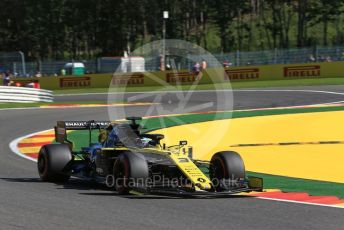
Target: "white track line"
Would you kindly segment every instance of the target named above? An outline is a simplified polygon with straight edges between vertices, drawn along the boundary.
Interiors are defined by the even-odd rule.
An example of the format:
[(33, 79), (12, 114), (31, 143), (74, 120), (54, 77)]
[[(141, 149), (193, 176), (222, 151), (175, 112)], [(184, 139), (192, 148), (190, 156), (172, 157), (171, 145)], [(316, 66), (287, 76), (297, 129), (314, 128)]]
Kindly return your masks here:
[[(115, 107), (119, 107), (119, 105), (110, 104), (104, 105), (98, 106), (100, 105), (95, 104), (95, 106), (78, 106), (81, 104), (77, 104), (76, 102), (77, 106), (65, 106), (67, 107), (60, 106), (62, 107), (52, 105), (51, 107), (47, 106), (48, 107), (31, 107), (13, 108), (4, 108), (0, 109), (0, 111), (11, 110), (28, 110), (45, 109), (77, 109), (94, 108), (98, 108)], [(135, 105), (135, 104), (130, 105), (129, 103), (128, 107), (131, 106), (143, 106), (154, 105), (152, 104), (139, 104)]]
[(296, 201), (292, 200), (288, 200), (275, 198), (259, 197), (255, 197), (255, 198), (265, 200), (269, 200), (282, 202), (293, 203), (301, 204), (306, 205), (310, 205), (323, 207), (336, 208), (343, 209), (344, 207), (344, 206), (333, 205), (321, 204), (314, 203), (308, 202)]
[[(340, 95), (344, 95), (344, 93), (328, 91), (310, 90), (294, 90), (284, 89), (286, 90), (280, 89), (264, 89), (260, 90), (250, 89), (243, 89), (239, 90), (219, 90), (222, 91), (227, 91), (250, 92), (295, 92), (318, 93), (331, 94)], [(39, 132), (36, 133), (27, 135), (16, 139), (10, 143), (10, 147), (12, 151), (18, 155), (30, 160), (35, 160), (19, 152), (19, 151), (16, 145), (20, 142), (19, 141), (23, 139), (38, 133), (41, 133)], [(335, 104), (344, 102), (344, 101), (334, 101), (336, 102), (320, 103), (307, 105), (303, 105), (286, 107), (264, 108), (261, 109), (279, 109), (294, 108), (308, 106), (322, 105), (329, 104)], [(0, 111), (3, 110), (15, 110), (24, 109), (22, 110), (31, 109), (48, 109), (46, 108), (36, 107), (32, 107), (28, 108), (8, 108), (0, 109)], [(70, 94), (54, 95), (57, 96), (63, 96), (84, 95), (88, 95), (93, 94), (91, 95), (102, 94), (109, 94), (107, 93), (92, 93), (88, 94)], [(183, 91), (157, 91), (153, 93), (179, 92), (185, 92)], [(217, 92), (213, 90), (197, 90), (199, 91), (194, 91), (197, 92)], [(151, 92), (127, 92), (131, 94), (146, 93), (151, 94)], [(171, 114), (168, 116), (178, 115), (180, 114)], [(75, 107), (78, 108), (90, 108), (88, 107)], [(237, 110), (240, 111), (251, 111), (249, 110)], [(110, 93), (113, 94), (120, 94), (120, 92), (118, 93)], [(55, 108), (48, 108), (49, 109), (57, 109)], [(254, 110), (261, 110), (259, 109), (251, 109)], [(43, 132), (45, 131), (40, 131)]]
[(37, 160), (28, 156), (24, 154), (19, 151), (18, 146), (19, 142), (24, 139), (41, 133), (53, 130), (54, 129), (47, 129), (49, 130), (45, 130), (33, 133), (23, 136), (19, 137), (14, 140), (10, 142), (9, 146), (12, 152), (21, 157), (22, 157), (31, 161), (37, 162)]
[[(281, 90), (276, 89), (276, 90), (271, 89), (263, 90), (252, 90), (246, 89), (248, 90), (218, 90), (221, 91), (256, 92), (296, 92), (315, 93), (319, 93), (339, 95), (344, 95), (344, 93), (328, 91), (314, 90), (285, 90), (281, 89)], [(32, 158), (25, 155), (20, 152), (17, 146), (20, 141), (25, 138), (44, 132), (52, 130), (51, 128), (47, 130), (41, 131), (29, 134), (15, 139), (9, 144), (11, 151), (19, 156), (32, 161), (37, 162), (37, 160)], [(273, 198), (259, 197), (253, 197), (257, 199), (268, 200), (283, 202), (317, 206), (321, 207), (338, 208), (342, 209), (344, 206), (330, 205), (323, 204), (319, 204), (307, 202), (289, 200)], [(66, 94), (54, 95), (57, 96), (65, 96), (86, 95), (95, 95), (110, 94), (108, 93), (89, 93), (87, 94)], [(303, 105), (306, 106), (332, 104), (340, 103), (344, 102), (344, 101), (336, 101), (338, 102), (320, 103), (308, 105)], [(43, 109), (39, 107), (33, 107), (31, 108), (18, 108), (0, 109), (0, 110), (21, 109)], [(186, 91), (157, 91), (153, 93), (161, 93), (184, 92)], [(137, 94), (146, 93), (151, 94), (151, 92), (126, 92), (126, 94)], [(211, 90), (200, 90), (195, 92), (215, 92), (217, 91)], [(303, 106), (293, 106), (289, 107), (279, 107), (282, 108), (286, 108), (301, 107)], [(120, 93), (109, 93), (112, 94), (121, 94)], [(261, 108), (264, 109), (270, 109), (268, 108)]]
[[(229, 91), (236, 92), (294, 92), (315, 93), (329, 94), (336, 95), (343, 95), (344, 97), (344, 91), (343, 93), (339, 92), (328, 91), (316, 90), (303, 90), (281, 89), (239, 89), (237, 90), (197, 90), (193, 92), (196, 93), (218, 92), (231, 92)], [(91, 93), (69, 94), (61, 94), (53, 95), (58, 97), (65, 96), (76, 96), (97, 95), (119, 94), (145, 94), (178, 93), (182, 93), (187, 91), (156, 91), (152, 92), (126, 92), (104, 93)], [(6, 108), (0, 109), (0, 111), (9, 110), (20, 110), (41, 109), (62, 109), (58, 107), (56, 108), (52, 108), (30, 107), (25, 107), (23, 108)], [(333, 102), (319, 103), (316, 104), (300, 105), (303, 106), (319, 105), (324, 104), (336, 104), (344, 102), (344, 101), (337, 101)], [(75, 107), (76, 108), (91, 108), (89, 107)], [(74, 107), (70, 107), (66, 108), (69, 109), (74, 109)]]
[(0, 111), (9, 110), (27, 110), (42, 109), (39, 107), (23, 107), (21, 108), (1, 108)]
[[(20, 152), (18, 148), (18, 143), (22, 140), (41, 133), (47, 132), (52, 130), (54, 129), (49, 129), (45, 130), (33, 133), (17, 138), (10, 143), (9, 145), (12, 152), (19, 156), (34, 162), (37, 162), (37, 160), (26, 155)], [(253, 198), (258, 199), (275, 201), (291, 203), (294, 203), (306, 205), (310, 205), (322, 207), (334, 208), (338, 208), (343, 209), (344, 207), (344, 206), (331, 205), (321, 204), (312, 203), (308, 202), (296, 201), (283, 199), (273, 198), (262, 197), (256, 196), (252, 196)]]
[[(322, 93), (329, 94), (344, 95), (344, 91), (343, 93), (330, 91), (317, 90), (295, 89), (233, 89), (235, 90), (229, 89), (222, 89), (218, 90), (194, 90), (193, 93), (198, 93), (219, 92), (296, 92), (317, 93)], [(76, 96), (97, 95), (109, 95), (109, 94), (113, 95), (126, 93), (124, 94), (152, 94), (173, 93), (182, 93), (189, 92), (186, 90), (171, 90), (169, 91), (156, 91), (148, 92), (150, 91), (136, 92), (114, 92), (92, 93), (87, 93), (65, 94), (55, 94), (54, 96), (60, 97), (65, 96)]]

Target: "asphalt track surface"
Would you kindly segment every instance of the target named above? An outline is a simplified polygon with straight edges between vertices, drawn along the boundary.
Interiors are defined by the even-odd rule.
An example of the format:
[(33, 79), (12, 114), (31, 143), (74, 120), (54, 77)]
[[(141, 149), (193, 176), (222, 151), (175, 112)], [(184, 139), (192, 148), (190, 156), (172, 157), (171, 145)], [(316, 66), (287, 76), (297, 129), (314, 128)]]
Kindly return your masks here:
[[(102, 186), (74, 179), (64, 185), (39, 182), (35, 163), (19, 157), (11, 152), (8, 145), (15, 138), (34, 132), (51, 128), (57, 120), (108, 120), (107, 108), (98, 108), (56, 109), (4, 110), (0, 111), (1, 136), (0, 181), (0, 229), (111, 229), (255, 229), (337, 229), (342, 229), (344, 225), (343, 213), (342, 209), (258, 199), (245, 197), (206, 199), (194, 199), (153, 196), (120, 196)], [(344, 100), (344, 96), (337, 94), (290, 92), (248, 92), (234, 93), (235, 108), (249, 108), (324, 103)], [(128, 114), (143, 115), (148, 107), (142, 106), (125, 108)], [(209, 91), (206, 96), (197, 96), (192, 103), (208, 101), (212, 98)], [(311, 90), (329, 90), (337, 92), (343, 92), (337, 87), (312, 88)], [(79, 96), (78, 100), (88, 100), (87, 96)], [(287, 99), (290, 104), (284, 104)]]

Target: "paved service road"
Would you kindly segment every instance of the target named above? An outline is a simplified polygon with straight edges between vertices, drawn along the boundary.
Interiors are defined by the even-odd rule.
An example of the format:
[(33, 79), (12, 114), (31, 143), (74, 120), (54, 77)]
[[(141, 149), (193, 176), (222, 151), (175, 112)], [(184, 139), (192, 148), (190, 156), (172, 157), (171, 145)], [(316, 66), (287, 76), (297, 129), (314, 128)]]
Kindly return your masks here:
[[(34, 132), (51, 128), (57, 120), (103, 120), (108, 118), (106, 108), (79, 108), (77, 109), (58, 109), (6, 110), (0, 111), (1, 136), (0, 181), (0, 229), (33, 229), (133, 229), (239, 229), (243, 230), (250, 229), (254, 230), (261, 229), (267, 230), (286, 229), (327, 229), (342, 229), (344, 222), (342, 209), (281, 202), (244, 197), (213, 199), (189, 199), (152, 196), (137, 196), (121, 197), (99, 185), (90, 184), (79, 180), (73, 179), (65, 185), (60, 185), (39, 182), (35, 163), (21, 158), (12, 153), (8, 145), (15, 138)], [(273, 98), (278, 98), (278, 93), (266, 92), (265, 97), (270, 97), (269, 102), (262, 102), (259, 97), (241, 93), (236, 98), (234, 102), (243, 108), (261, 107), (272, 103), (276, 106), (280, 106), (279, 100), (273, 103)], [(304, 101), (326, 102), (343, 100), (343, 96), (328, 94), (313, 94), (312, 98)], [(148, 107), (141, 106), (139, 107), (127, 107), (125, 111), (129, 114), (143, 115)], [(299, 100), (304, 100), (304, 93), (293, 93), (282, 94), (287, 98), (294, 98), (296, 104)]]

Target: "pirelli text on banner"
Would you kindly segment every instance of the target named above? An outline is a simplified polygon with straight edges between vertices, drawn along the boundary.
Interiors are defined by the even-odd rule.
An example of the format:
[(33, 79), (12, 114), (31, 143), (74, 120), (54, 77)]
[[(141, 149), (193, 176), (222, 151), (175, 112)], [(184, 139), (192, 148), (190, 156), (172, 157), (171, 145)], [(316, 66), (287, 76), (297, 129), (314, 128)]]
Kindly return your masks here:
[(60, 88), (80, 88), (91, 87), (91, 81), (90, 77), (68, 77), (66, 78), (59, 78)]
[(256, 79), (256, 80), (260, 78), (260, 69), (258, 68), (243, 68), (239, 69), (225, 69), (224, 79), (227, 80), (251, 80)]
[(187, 84), (188, 83), (192, 83), (196, 81), (196, 74), (191, 72), (180, 72), (176, 73), (167, 73), (166, 76), (166, 82), (169, 83), (173, 84), (174, 83), (183, 83)]
[(320, 65), (309, 65), (305, 66), (288, 66), (284, 67), (284, 76), (285, 78), (292, 77), (308, 77), (321, 76), (321, 69)]
[(126, 75), (113, 75), (112, 80), (112, 85), (144, 85), (145, 82), (144, 75), (140, 73), (136, 74)]

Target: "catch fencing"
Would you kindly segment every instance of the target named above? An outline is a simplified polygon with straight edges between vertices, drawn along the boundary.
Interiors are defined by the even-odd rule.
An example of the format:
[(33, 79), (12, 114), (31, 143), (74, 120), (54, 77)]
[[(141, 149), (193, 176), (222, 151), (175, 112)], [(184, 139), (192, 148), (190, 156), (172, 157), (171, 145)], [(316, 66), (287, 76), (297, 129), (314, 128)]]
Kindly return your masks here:
[[(344, 46), (336, 46), (332, 47), (321, 47), (290, 49), (280, 49), (256, 51), (242, 51), (238, 50), (233, 52), (213, 54), (216, 59), (196, 54), (192, 55), (186, 55), (182, 57), (170, 57), (167, 49), (166, 53), (166, 63), (173, 69), (190, 69), (194, 66), (195, 62), (201, 62), (203, 59), (208, 60), (208, 67), (217, 67), (226, 63), (231, 66), (269, 65), (272, 64), (287, 64), (321, 62), (344, 61)], [(12, 53), (0, 53), (0, 73), (9, 70), (16, 76), (34, 76), (39, 71), (44, 76), (61, 75), (61, 71), (66, 63), (71, 62), (82, 62), (85, 66), (86, 73), (112, 73), (118, 70), (121, 62), (119, 57), (104, 57), (86, 60), (43, 61), (29, 62), (25, 62), (22, 52), (14, 52)], [(143, 58), (145, 59), (145, 71), (156, 71), (160, 70), (160, 56), (148, 56)]]

